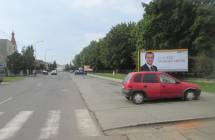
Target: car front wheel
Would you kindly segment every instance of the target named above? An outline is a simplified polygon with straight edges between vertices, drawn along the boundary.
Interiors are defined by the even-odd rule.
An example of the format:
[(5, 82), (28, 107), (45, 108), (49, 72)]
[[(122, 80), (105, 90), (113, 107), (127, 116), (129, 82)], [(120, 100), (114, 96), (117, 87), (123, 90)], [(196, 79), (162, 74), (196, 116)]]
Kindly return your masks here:
[(197, 94), (194, 90), (189, 90), (185, 92), (184, 96), (184, 100), (190, 101), (191, 100), (197, 100), (199, 96)]
[(145, 97), (144, 96), (142, 93), (136, 93), (134, 94), (132, 99), (133, 103), (138, 104), (142, 104), (144, 100)]

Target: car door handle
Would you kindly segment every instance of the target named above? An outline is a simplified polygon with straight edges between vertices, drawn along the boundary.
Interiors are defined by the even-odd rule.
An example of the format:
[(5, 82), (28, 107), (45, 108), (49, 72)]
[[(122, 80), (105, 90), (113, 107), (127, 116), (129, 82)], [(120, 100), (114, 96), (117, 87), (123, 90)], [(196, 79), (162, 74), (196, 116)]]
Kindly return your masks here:
[(144, 88), (147, 88), (147, 85), (145, 85)]
[(165, 87), (165, 85), (162, 86)]

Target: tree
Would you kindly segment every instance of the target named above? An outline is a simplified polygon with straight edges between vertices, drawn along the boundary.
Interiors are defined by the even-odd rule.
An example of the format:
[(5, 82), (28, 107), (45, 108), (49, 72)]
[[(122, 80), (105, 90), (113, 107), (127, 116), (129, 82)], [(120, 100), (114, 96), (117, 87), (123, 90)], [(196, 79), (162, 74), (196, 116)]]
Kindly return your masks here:
[[(156, 49), (170, 49), (189, 48), (189, 55), (193, 60), (191, 61), (196, 61), (195, 64), (199, 66), (204, 66), (200, 63), (206, 63), (203, 60), (213, 59), (215, 50), (215, 28), (215, 2), (211, 0), (154, 0), (148, 4), (143, 4), (145, 11), (144, 18), (139, 21), (136, 27), (135, 35), (136, 39), (136, 43), (137, 47), (143, 49), (147, 50)], [(197, 66), (193, 67), (190, 67), (193, 72), (196, 68)], [(207, 67), (211, 67), (211, 63), (209, 63)], [(201, 61), (198, 60), (200, 56), (201, 57)], [(199, 71), (204, 71), (203, 69)]]
[(108, 50), (107, 53), (110, 55), (107, 55), (111, 58), (109, 59), (110, 63), (110, 68), (119, 70), (128, 69), (132, 69), (134, 68), (133, 53), (136, 49), (135, 44), (133, 40), (132, 33), (134, 29), (135, 25), (134, 23), (130, 23), (126, 24), (127, 23), (121, 23), (123, 24), (119, 24), (112, 28), (108, 34), (106, 35), (105, 39)]
[(74, 66), (77, 67), (77, 68), (82, 66), (81, 57), (81, 55), (79, 54), (77, 55), (76, 55), (73, 61)]
[[(74, 57), (73, 64), (77, 67), (83, 67), (83, 65), (91, 65), (95, 70), (110, 69), (118, 70), (129, 69), (134, 69), (135, 65), (137, 65), (137, 53), (139, 49), (151, 50), (160, 49), (176, 49), (185, 48), (189, 50), (189, 57), (192, 57), (192, 61), (201, 57), (201, 61), (194, 62), (193, 64), (200, 65), (205, 68), (205, 65), (200, 64), (209, 59), (214, 59), (215, 45), (215, 4), (214, 0), (153, 0), (148, 4), (142, 3), (145, 12), (142, 19), (136, 23), (123, 23), (115, 25), (106, 35), (106, 36), (98, 41), (93, 41), (78, 54)], [(191, 65), (191, 70), (197, 66)], [(207, 66), (211, 71), (213, 71), (210, 66)], [(211, 63), (207, 64), (211, 66)]]
[(34, 50), (32, 45), (29, 45), (31, 46), (27, 46), (25, 49), (25, 46), (22, 50), (23, 60), (23, 69), (26, 73), (26, 70), (29, 70), (30, 73), (32, 73), (32, 71), (35, 67), (35, 61)]
[(55, 60), (53, 63), (53, 69), (57, 69), (57, 64)]
[(23, 67), (23, 62), (22, 64), (23, 59), (22, 55), (16, 51), (17, 52), (15, 52), (11, 55), (6, 58), (8, 58), (7, 61), (7, 66), (9, 70), (15, 74), (19, 74)]

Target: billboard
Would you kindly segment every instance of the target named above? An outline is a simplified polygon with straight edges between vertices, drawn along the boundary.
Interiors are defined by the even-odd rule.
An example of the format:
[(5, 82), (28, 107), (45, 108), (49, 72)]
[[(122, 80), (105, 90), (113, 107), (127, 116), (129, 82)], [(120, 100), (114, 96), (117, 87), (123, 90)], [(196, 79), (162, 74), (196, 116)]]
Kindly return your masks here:
[(151, 53), (152, 58), (151, 62), (154, 67), (159, 71), (174, 72), (183, 72), (188, 71), (188, 49), (175, 49), (171, 50), (159, 50), (141, 51), (140, 54), (140, 70), (144, 71), (143, 70), (144, 65), (146, 65), (146, 54), (147, 54)]

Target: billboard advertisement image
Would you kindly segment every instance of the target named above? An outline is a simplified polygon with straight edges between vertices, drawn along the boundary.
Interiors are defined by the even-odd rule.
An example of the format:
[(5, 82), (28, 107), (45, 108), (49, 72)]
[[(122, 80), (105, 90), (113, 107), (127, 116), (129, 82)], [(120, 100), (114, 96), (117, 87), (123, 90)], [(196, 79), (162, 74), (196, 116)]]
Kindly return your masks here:
[(172, 50), (153, 50), (141, 51), (140, 54), (140, 71), (156, 71), (175, 72), (184, 72), (188, 71), (188, 49), (176, 49)]

